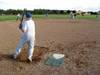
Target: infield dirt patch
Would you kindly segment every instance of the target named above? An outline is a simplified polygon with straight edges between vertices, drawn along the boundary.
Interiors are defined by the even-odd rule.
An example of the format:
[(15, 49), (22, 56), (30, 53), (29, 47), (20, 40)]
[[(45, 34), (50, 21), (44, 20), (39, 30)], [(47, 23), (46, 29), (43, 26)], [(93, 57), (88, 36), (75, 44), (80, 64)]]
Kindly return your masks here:
[[(35, 21), (36, 25), (36, 35), (35, 50), (33, 56), (33, 63), (21, 62), (19, 61), (27, 61), (27, 48), (26, 44), (22, 51), (18, 59), (18, 61), (12, 59), (12, 58), (9, 56), (15, 52), (15, 49), (19, 41), (20, 37), (22, 33), (19, 31), (18, 26), (19, 22), (11, 21), (0, 22), (0, 75), (100, 75), (100, 22), (96, 20), (74, 20), (56, 19), (43, 19), (45, 20), (40, 19), (36, 19)], [(45, 61), (47, 58), (49, 56), (54, 53), (63, 53), (65, 54), (64, 63), (62, 66), (58, 67), (53, 67), (46, 65), (45, 66)]]

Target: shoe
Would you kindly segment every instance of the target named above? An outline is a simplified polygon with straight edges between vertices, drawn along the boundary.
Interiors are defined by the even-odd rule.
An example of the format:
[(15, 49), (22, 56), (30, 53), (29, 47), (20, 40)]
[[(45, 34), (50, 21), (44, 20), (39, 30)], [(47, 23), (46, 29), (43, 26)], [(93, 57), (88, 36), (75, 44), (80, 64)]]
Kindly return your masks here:
[(28, 61), (31, 62), (32, 62), (32, 58), (28, 57)]
[(15, 54), (13, 56), (14, 59), (17, 59), (17, 56), (19, 55)]

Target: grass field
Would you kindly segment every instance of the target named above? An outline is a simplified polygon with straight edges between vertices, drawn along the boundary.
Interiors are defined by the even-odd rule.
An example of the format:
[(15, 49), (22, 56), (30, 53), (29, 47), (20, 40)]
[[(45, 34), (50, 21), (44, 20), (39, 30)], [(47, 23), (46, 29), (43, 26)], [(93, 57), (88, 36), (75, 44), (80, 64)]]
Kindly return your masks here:
[[(38, 19), (48, 19), (46, 18), (55, 19), (70, 19), (70, 16), (68, 15), (57, 15), (53, 14), (55, 15), (48, 15), (48, 17), (47, 17), (44, 15), (33, 15), (33, 18)], [(100, 21), (100, 14), (97, 19), (96, 15), (89, 15), (81, 16), (79, 15), (75, 18), (78, 19), (84, 19), (95, 20), (99, 19)], [(0, 21), (14, 20), (16, 20), (16, 15), (2, 15), (4, 16), (0, 16)]]

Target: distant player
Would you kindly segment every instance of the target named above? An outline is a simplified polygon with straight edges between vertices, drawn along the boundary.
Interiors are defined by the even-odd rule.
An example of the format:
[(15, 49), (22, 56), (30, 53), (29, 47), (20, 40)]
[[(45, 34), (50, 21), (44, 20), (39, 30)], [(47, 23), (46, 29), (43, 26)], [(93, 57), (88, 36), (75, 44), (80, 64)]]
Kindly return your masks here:
[(16, 17), (16, 20), (20, 20), (21, 16), (19, 13), (18, 13)]
[(45, 14), (46, 17), (48, 17), (48, 10)]
[(99, 15), (97, 11), (96, 14), (96, 18), (97, 20), (99, 18), (98, 14)]
[(16, 51), (14, 55), (14, 59), (16, 59), (19, 54), (20, 54), (21, 50), (23, 47), (25, 43), (27, 43), (29, 47), (28, 50), (28, 59), (31, 63), (32, 62), (32, 58), (34, 49), (35, 35), (35, 24), (33, 20), (32, 19), (32, 14), (29, 12), (28, 11), (25, 15), (25, 19), (22, 23), (22, 27), (20, 29), (23, 33), (18, 45), (16, 49)]
[(70, 18), (73, 19), (75, 18), (75, 16), (73, 12), (70, 12)]

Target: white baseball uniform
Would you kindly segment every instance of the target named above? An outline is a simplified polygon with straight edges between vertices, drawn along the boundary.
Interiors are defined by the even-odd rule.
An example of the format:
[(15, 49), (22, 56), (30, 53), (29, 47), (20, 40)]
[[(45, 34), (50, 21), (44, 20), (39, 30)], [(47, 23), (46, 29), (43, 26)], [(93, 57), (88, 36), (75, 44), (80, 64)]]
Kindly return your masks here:
[(35, 35), (35, 24), (33, 20), (31, 19), (27, 20), (22, 23), (22, 28), (24, 31), (24, 32), (17, 47), (16, 50), (16, 55), (18, 55), (21, 51), (21, 50), (25, 43), (27, 43), (29, 47), (28, 50), (28, 57), (31, 58), (32, 58), (33, 53), (34, 49)]

